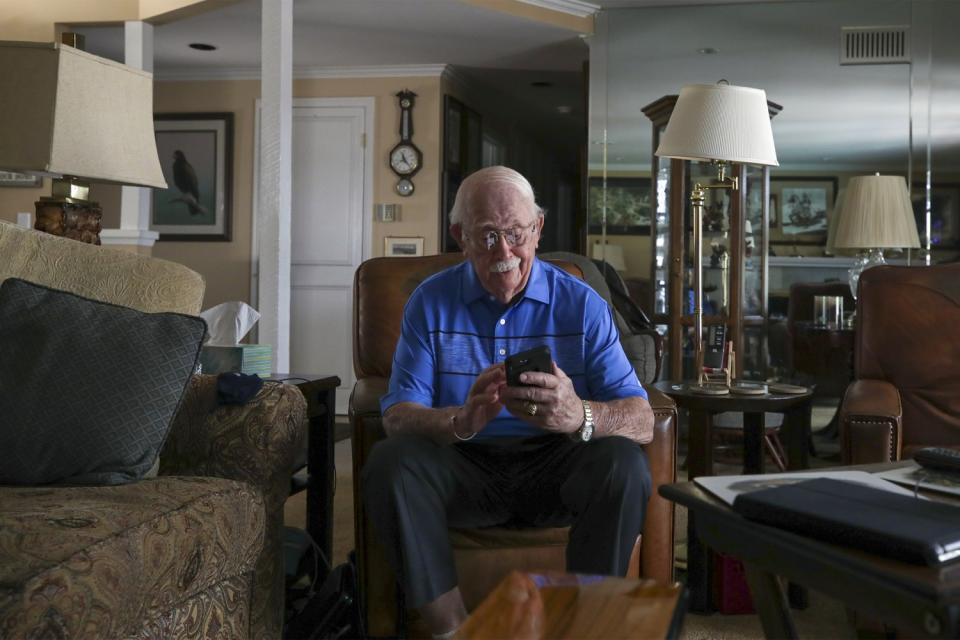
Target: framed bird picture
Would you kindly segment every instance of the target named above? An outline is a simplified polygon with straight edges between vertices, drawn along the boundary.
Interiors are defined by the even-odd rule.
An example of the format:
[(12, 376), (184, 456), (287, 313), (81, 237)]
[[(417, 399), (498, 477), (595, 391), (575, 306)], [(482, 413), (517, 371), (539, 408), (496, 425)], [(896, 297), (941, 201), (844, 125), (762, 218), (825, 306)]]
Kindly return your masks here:
[(229, 241), (231, 237), (231, 219), (233, 120), (233, 113), (180, 113), (176, 114), (154, 114), (156, 144), (167, 189), (152, 189), (151, 229), (160, 233), (159, 240), (186, 241)]

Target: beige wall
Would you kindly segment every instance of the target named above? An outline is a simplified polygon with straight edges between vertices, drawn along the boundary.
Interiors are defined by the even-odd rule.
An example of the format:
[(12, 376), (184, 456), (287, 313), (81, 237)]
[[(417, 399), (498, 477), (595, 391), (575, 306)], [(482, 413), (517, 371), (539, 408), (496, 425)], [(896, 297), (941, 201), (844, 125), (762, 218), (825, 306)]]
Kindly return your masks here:
[[(295, 80), (293, 90), (295, 98), (342, 97), (375, 97), (374, 131), (367, 141), (373, 144), (373, 203), (400, 203), (400, 221), (392, 223), (372, 223), (372, 256), (382, 256), (384, 236), (423, 236), (426, 253), (436, 253), (438, 243), (439, 163), (439, 77), (408, 77), (400, 78), (327, 79)], [(249, 301), (250, 292), (254, 134), (255, 107), (260, 93), (259, 80), (184, 82), (157, 82), (154, 101), (156, 113), (228, 111), (234, 113), (234, 162), (232, 204), (232, 240), (228, 242), (157, 242), (152, 255), (182, 263), (202, 274), (208, 283), (204, 307), (231, 300)], [(416, 192), (407, 199), (395, 194), (394, 187), (396, 177), (387, 165), (388, 151), (398, 142), (399, 110), (395, 93), (407, 88), (418, 94), (414, 111), (414, 140), (424, 154), (424, 167), (414, 178)], [(105, 212), (105, 223), (118, 219), (117, 214)], [(372, 208), (363, 213), (373, 220)]]

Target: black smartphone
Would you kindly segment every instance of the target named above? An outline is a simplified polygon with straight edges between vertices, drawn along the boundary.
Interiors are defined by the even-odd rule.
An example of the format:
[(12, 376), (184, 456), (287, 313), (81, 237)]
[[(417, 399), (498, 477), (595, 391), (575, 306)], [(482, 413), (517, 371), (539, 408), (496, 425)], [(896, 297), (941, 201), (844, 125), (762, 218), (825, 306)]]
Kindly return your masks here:
[(518, 380), (521, 373), (531, 371), (553, 373), (552, 356), (549, 346), (543, 345), (538, 347), (508, 356), (505, 361), (507, 384), (511, 386), (526, 386)]

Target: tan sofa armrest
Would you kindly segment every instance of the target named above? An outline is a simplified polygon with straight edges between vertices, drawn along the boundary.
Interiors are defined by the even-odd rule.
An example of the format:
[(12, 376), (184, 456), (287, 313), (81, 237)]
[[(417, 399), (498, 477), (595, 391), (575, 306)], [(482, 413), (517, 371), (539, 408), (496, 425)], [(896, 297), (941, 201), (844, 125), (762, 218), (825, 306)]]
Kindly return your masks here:
[(161, 454), (160, 473), (164, 475), (189, 475), (212, 476), (245, 481), (263, 492), (269, 509), (280, 507), (288, 495), (294, 462), (305, 441), (306, 401), (296, 386), (267, 382), (252, 402), (240, 405), (217, 405), (215, 375), (199, 375), (192, 378)]
[(885, 381), (864, 379), (855, 381), (847, 388), (840, 410), (840, 427), (843, 464), (861, 464), (899, 460), (902, 443), (902, 409), (899, 391), (891, 384)]

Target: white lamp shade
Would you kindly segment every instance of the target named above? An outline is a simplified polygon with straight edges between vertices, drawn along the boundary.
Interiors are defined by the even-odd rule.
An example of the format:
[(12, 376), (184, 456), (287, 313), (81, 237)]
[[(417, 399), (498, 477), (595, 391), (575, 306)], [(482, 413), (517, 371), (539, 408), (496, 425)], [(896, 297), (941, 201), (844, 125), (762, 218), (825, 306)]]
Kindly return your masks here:
[(835, 247), (854, 249), (918, 248), (920, 244), (911, 202), (904, 177), (873, 175), (851, 178), (846, 188), (833, 242)]
[(723, 84), (709, 85), (696, 84), (683, 86), (656, 152), (657, 156), (704, 161), (718, 160), (729, 162), (778, 166), (766, 96), (764, 90)]
[(598, 242), (594, 242), (592, 249), (592, 259), (603, 260), (616, 270), (621, 272), (626, 271), (623, 246), (616, 244), (605, 244)]
[(91, 181), (166, 188), (154, 139), (152, 95), (154, 82), (151, 74), (60, 44), (20, 42), (0, 42), (0, 162), (0, 170), (80, 178)]

